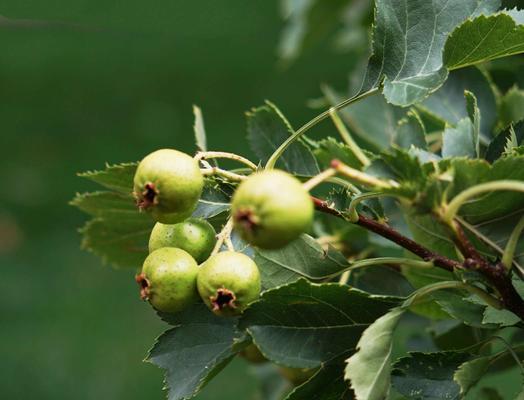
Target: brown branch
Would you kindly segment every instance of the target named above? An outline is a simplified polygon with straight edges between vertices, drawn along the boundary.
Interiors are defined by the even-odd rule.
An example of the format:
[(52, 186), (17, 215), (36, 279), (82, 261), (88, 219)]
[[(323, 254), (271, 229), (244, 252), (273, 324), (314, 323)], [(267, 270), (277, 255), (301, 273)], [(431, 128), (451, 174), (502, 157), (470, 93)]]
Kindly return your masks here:
[[(436, 266), (451, 271), (455, 268), (459, 268), (462, 266), (459, 262), (437, 254), (409, 238), (403, 235), (388, 225), (380, 223), (372, 219), (359, 214), (359, 218), (356, 224), (385, 238), (408, 250), (426, 261), (433, 261)], [(328, 203), (318, 198), (312, 197), (314, 203), (317, 210), (336, 216), (343, 219), (347, 219), (344, 215), (337, 210), (330, 207)]]
[[(487, 262), (480, 254), (471, 243), (460, 227), (456, 232), (455, 242), (461, 251), (467, 258), (463, 263), (448, 258), (435, 253), (411, 239), (403, 235), (390, 226), (376, 221), (359, 214), (359, 218), (355, 223), (360, 226), (385, 238), (395, 243), (426, 261), (432, 261), (436, 266), (452, 272), (456, 268), (475, 270), (482, 274), (493, 286), (498, 292), (505, 307), (524, 320), (524, 301), (514, 287), (508, 274), (504, 266), (500, 263), (493, 265)], [(349, 220), (344, 214), (333, 208), (326, 201), (312, 197), (316, 210), (347, 220)]]

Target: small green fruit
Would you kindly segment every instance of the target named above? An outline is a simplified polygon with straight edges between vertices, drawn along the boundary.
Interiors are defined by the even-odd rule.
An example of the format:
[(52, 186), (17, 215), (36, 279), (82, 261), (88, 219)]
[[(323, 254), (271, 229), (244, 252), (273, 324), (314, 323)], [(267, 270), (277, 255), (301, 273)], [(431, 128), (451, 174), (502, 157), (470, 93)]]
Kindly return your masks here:
[(195, 208), (203, 190), (204, 180), (197, 161), (186, 154), (172, 149), (160, 149), (146, 156), (138, 165), (134, 178), (134, 193), (139, 207), (144, 210), (150, 211), (157, 221), (174, 223), (179, 222), (188, 217)]
[(293, 368), (281, 366), (279, 370), (281, 374), (285, 378), (295, 386), (301, 385), (311, 378), (315, 374), (317, 370), (315, 369), (305, 369)]
[(234, 220), (235, 228), (240, 234), (242, 238), (251, 244), (262, 248), (271, 249), (281, 248), (295, 239), (309, 228), (312, 222), (314, 211), (314, 206), (309, 194), (298, 180), (286, 172), (275, 170), (259, 172), (251, 176), (240, 185), (233, 197), (232, 204), (232, 213)]
[(198, 300), (198, 294), (196, 288), (196, 280), (198, 272), (198, 265), (191, 255), (183, 250), (175, 248), (166, 247), (157, 250), (148, 255), (144, 262), (141, 274), (136, 276), (136, 280), (140, 287), (140, 295), (143, 300), (148, 300), (154, 308), (160, 311), (174, 313), (180, 311)]
[(160, 223), (156, 223), (150, 236), (149, 243), (149, 253), (163, 247), (173, 247), (182, 249), (188, 252), (199, 264), (205, 261), (211, 253), (216, 243), (216, 233), (212, 225), (208, 222), (201, 219), (192, 218), (183, 222), (172, 225), (168, 225)]
[(241, 356), (249, 362), (255, 364), (259, 364), (264, 363), (268, 361), (257, 347), (252, 343), (251, 343), (240, 352), (240, 356)]
[(260, 274), (257, 266), (252, 259), (241, 253), (228, 251), (219, 253), (211, 257), (205, 262), (200, 267), (197, 279), (197, 285), (199, 294), (208, 307), (217, 315), (228, 316), (240, 314), (247, 306), (250, 303), (258, 298), (261, 290)]

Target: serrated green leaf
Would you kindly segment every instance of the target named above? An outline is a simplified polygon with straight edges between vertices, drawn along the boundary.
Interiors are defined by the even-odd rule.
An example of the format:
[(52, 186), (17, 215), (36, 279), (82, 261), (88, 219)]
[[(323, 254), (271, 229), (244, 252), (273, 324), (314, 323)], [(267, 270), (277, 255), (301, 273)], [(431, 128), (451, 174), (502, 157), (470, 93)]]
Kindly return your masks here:
[(396, 308), (378, 319), (367, 328), (362, 335), (357, 345), (357, 352), (347, 360), (345, 371), (345, 379), (350, 381), (357, 400), (381, 400), (387, 397), (390, 387), (391, 362), (393, 333), (399, 321), (405, 310), (401, 308)]
[(267, 358), (279, 364), (299, 368), (313, 368), (336, 358), (349, 356), (354, 349), (363, 331), (379, 317), (398, 304), (396, 299), (378, 296), (371, 296), (363, 292), (351, 290), (346, 286), (337, 284), (313, 284), (303, 279), (298, 281), (263, 293), (260, 299), (246, 310), (241, 321), (241, 327), (248, 330), (257, 346)]
[(513, 19), (511, 15), (505, 12), (501, 12), (494, 15), (481, 15), (473, 19), (466, 21), (452, 32), (447, 41), (444, 50), (444, 63), (450, 69), (456, 69), (506, 56), (518, 54), (524, 52), (524, 26), (519, 24)]
[(407, 0), (403, 1), (389, 0), (377, 0), (373, 36), (373, 54), (370, 60), (362, 91), (375, 87), (384, 79), (383, 92), (387, 100), (394, 104), (406, 106), (422, 100), (445, 82), (448, 72), (443, 63), (442, 54), (448, 33), (468, 18), (477, 14), (495, 12), (500, 5), (499, 1), (455, 0)]
[(450, 127), (446, 128), (443, 134), (442, 156), (445, 158), (462, 157), (475, 158), (477, 153), (476, 150), (474, 135), (474, 127), (469, 118), (466, 118), (459, 121), (456, 128)]
[(101, 191), (79, 194), (77, 194), (70, 204), (77, 207), (89, 215), (106, 219), (113, 219), (115, 223), (121, 218), (133, 220), (136, 219), (142, 221), (149, 219), (144, 213), (140, 213), (133, 198), (129, 194), (125, 194), (117, 192)]
[(276, 250), (270, 250), (256, 249), (254, 259), (260, 270), (262, 279), (262, 284), (263, 288), (267, 289), (293, 282), (302, 277), (314, 280), (319, 280), (336, 274), (349, 267), (349, 263), (341, 253), (331, 248), (326, 251), (319, 245), (315, 239), (308, 235), (302, 235), (300, 238), (292, 242), (283, 248)]
[(353, 168), (360, 169), (362, 168), (362, 164), (348, 145), (342, 143), (331, 137), (329, 137), (318, 142), (317, 143), (317, 149), (315, 149), (314, 153), (321, 167), (324, 169), (329, 167), (332, 160), (336, 159)]
[(396, 362), (392, 374), (392, 381), (396, 390), (408, 399), (425, 400), (438, 400), (447, 399), (454, 400), (459, 398), (460, 388), (458, 384), (453, 380), (453, 376), (457, 368), (471, 357), (469, 354), (456, 352), (443, 352), (439, 353), (412, 353)]
[(318, 400), (354, 400), (353, 393), (344, 379), (343, 373), (344, 369), (343, 363), (339, 362), (334, 362), (327, 365), (322, 365), (316, 374), (305, 383), (296, 388), (284, 400), (309, 400), (313, 399)]
[(148, 216), (141, 214), (143, 218), (109, 220), (96, 218), (86, 223), (80, 230), (83, 236), (82, 241), (82, 248), (91, 252), (102, 258), (103, 262), (111, 264), (117, 267), (126, 267), (139, 268), (143, 262), (148, 253), (148, 244), (149, 236), (153, 227), (154, 223)]
[(197, 147), (200, 151), (207, 151), (207, 139), (205, 130), (204, 121), (201, 109), (197, 106), (193, 104), (194, 123), (193, 128), (195, 136), (195, 140)]
[(78, 174), (80, 176), (86, 178), (99, 184), (106, 188), (127, 194), (131, 194), (133, 186), (133, 179), (138, 163), (122, 163), (124, 164), (110, 165), (108, 164), (104, 170), (94, 171), (89, 171)]
[(402, 148), (409, 149), (414, 146), (420, 149), (427, 149), (426, 134), (424, 125), (419, 115), (415, 110), (412, 110), (407, 113), (406, 117), (400, 120), (397, 127), (395, 137), (395, 143)]
[[(260, 159), (263, 164), (265, 164), (274, 151), (293, 133), (293, 129), (278, 108), (270, 102), (266, 102), (266, 105), (259, 107), (247, 112), (247, 122), (248, 140), (253, 151)], [(312, 176), (320, 173), (316, 160), (308, 147), (301, 141), (296, 141), (284, 152), (277, 163), (277, 167), (296, 174), (306, 176)]]
[(521, 144), (524, 138), (524, 120), (515, 125), (507, 128), (503, 131), (498, 134), (490, 143), (486, 152), (485, 157), (487, 161), (492, 162), (496, 161), (499, 158), (504, 155), (507, 145), (508, 141), (515, 141), (515, 144)]
[(180, 314), (167, 316), (169, 322), (176, 327), (167, 331), (159, 337), (147, 357), (147, 361), (165, 370), (166, 374), (165, 382), (169, 389), (168, 400), (183, 400), (192, 398), (223, 368), (242, 347), (245, 342), (245, 335), (236, 328), (237, 318), (223, 318), (213, 315), (204, 304), (196, 304)]

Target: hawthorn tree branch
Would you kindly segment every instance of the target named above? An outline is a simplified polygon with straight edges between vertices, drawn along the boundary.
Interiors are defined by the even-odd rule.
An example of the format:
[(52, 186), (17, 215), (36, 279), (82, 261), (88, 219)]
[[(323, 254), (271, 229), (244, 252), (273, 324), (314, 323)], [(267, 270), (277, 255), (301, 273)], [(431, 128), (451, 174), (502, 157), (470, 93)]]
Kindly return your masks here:
[[(500, 262), (493, 265), (487, 262), (480, 254), (471, 243), (460, 227), (455, 238), (455, 242), (463, 254), (467, 257), (463, 263), (446, 257), (433, 252), (424, 246), (405, 236), (388, 225), (376, 221), (358, 213), (358, 220), (354, 223), (395, 243), (426, 261), (432, 261), (436, 266), (449, 271), (456, 269), (462, 269), (475, 270), (482, 274), (492, 285), (498, 293), (505, 308), (511, 311), (524, 320), (524, 301), (514, 287), (505, 267)], [(316, 209), (322, 212), (332, 215), (350, 222), (344, 214), (333, 208), (325, 201), (316, 197), (312, 197)]]

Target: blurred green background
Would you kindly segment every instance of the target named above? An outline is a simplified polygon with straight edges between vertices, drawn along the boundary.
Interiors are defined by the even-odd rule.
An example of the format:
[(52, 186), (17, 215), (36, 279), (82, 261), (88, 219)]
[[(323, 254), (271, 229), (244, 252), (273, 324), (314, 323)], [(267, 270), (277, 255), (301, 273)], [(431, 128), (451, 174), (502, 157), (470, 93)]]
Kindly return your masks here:
[[(248, 155), (243, 112), (271, 98), (297, 127), (316, 113), (306, 107), (306, 100), (319, 96), (319, 83), (324, 81), (343, 88), (353, 60), (318, 47), (287, 69), (277, 69), (276, 48), (282, 24), (277, 1), (158, 0), (153, 2), (104, 0), (3, 0), (0, 9), (0, 180), (3, 186), (0, 201), (0, 312), (1, 397), (16, 399), (163, 399), (161, 370), (141, 362), (155, 338), (165, 328), (147, 305), (140, 302), (131, 271), (110, 269), (93, 256), (79, 250), (80, 237), (75, 231), (87, 218), (67, 204), (76, 191), (94, 190), (95, 186), (75, 176), (78, 171), (101, 168), (107, 162), (135, 161), (156, 148), (168, 146), (194, 152), (191, 104), (197, 104), (203, 109), (210, 148)], [(236, 361), (200, 395), (199, 399), (249, 399), (257, 386), (243, 361)]]

